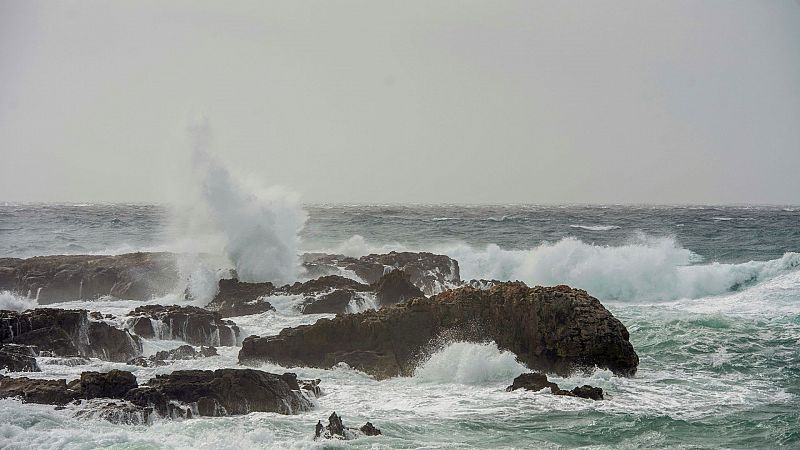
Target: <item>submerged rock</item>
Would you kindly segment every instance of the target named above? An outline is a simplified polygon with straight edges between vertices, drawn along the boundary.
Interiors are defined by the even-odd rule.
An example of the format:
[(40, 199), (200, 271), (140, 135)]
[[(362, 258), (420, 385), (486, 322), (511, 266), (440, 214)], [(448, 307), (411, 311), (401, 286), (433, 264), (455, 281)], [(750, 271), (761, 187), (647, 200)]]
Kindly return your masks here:
[(234, 346), (238, 344), (239, 328), (235, 323), (229, 320), (223, 320), (219, 313), (212, 312), (205, 309), (192, 306), (178, 306), (147, 305), (138, 307), (128, 314), (131, 318), (128, 322), (128, 328), (138, 335), (145, 338), (172, 339), (179, 339), (193, 345), (218, 346)]
[(387, 254), (372, 254), (356, 258), (339, 255), (319, 254), (321, 253), (303, 255), (304, 266), (312, 276), (337, 274), (344, 270), (351, 271), (368, 284), (374, 284), (385, 274), (392, 270), (401, 270), (408, 274), (410, 281), (427, 295), (431, 295), (441, 292), (450, 287), (461, 284), (458, 262), (445, 255), (439, 255), (423, 252), (391, 252)]
[(265, 337), (252, 336), (245, 339), (239, 354), (240, 363), (271, 361), (286, 366), (303, 366), (330, 368), (341, 362), (379, 378), (412, 375), (418, 362), (430, 348), (431, 341), (446, 335), (447, 339), (477, 342), (494, 341), (500, 349), (514, 352), (519, 360), (533, 369), (562, 374), (567, 374), (577, 369), (598, 367), (609, 369), (619, 375), (633, 375), (638, 365), (638, 357), (630, 342), (627, 328), (598, 302), (584, 291), (565, 286), (529, 288), (521, 282), (503, 283), (486, 290), (467, 287), (445, 292), (430, 298), (416, 298), (395, 306), (319, 320), (315, 324), (284, 329), (278, 335)]
[(41, 371), (36, 360), (36, 347), (27, 345), (9, 344), (0, 344), (0, 370), (4, 369), (11, 372), (37, 372)]
[(534, 372), (522, 374), (514, 379), (512, 383), (506, 390), (509, 391), (520, 389), (535, 391), (539, 391), (543, 389), (550, 389), (551, 393), (555, 395), (559, 395), (577, 397), (595, 400), (604, 400), (602, 388), (598, 388), (586, 385), (576, 387), (569, 391), (561, 389), (556, 383), (550, 382), (544, 374)]
[(219, 290), (214, 298), (205, 308), (211, 311), (219, 313), (222, 318), (247, 315), (262, 313), (274, 309), (271, 304), (262, 298), (271, 295), (275, 289), (274, 285), (270, 282), (260, 283), (254, 283), (242, 282), (236, 279), (221, 279), (218, 284)]
[(131, 253), (113, 256), (91, 255), (61, 255), (39, 256), (26, 259), (10, 258), (0, 258), (0, 290), (7, 290), (23, 295), (29, 295), (38, 299), (39, 304), (46, 304), (55, 302), (97, 298), (108, 295), (123, 299), (146, 300), (156, 296), (163, 296), (173, 290), (179, 280), (175, 255), (167, 253)]
[(370, 421), (358, 429), (354, 429), (345, 427), (340, 416), (334, 412), (328, 417), (328, 426), (323, 426), (319, 420), (315, 428), (315, 440), (321, 438), (328, 439), (351, 440), (360, 437), (360, 435), (369, 436), (374, 436), (381, 435), (381, 431), (375, 427)]
[[(158, 375), (142, 386), (127, 393), (125, 399), (138, 406), (145, 407), (153, 407), (158, 414), (168, 417), (190, 417), (196, 413), (202, 416), (221, 416), (245, 414), (252, 412), (274, 412), (284, 414), (294, 414), (311, 408), (313, 404), (301, 391), (295, 374), (288, 373), (281, 375), (250, 369), (219, 369), (214, 371), (206, 370), (183, 370), (164, 375)], [(176, 407), (176, 402), (191, 406), (187, 409)]]
[(19, 398), (25, 402), (59, 405), (64, 405), (78, 398), (79, 392), (69, 389), (65, 379), (54, 380), (32, 379), (25, 377), (9, 377), (0, 375), (0, 398)]
[(36, 346), (37, 350), (42, 353), (46, 352), (53, 356), (77, 356), (98, 358), (110, 361), (124, 362), (142, 353), (141, 341), (124, 330), (118, 329), (104, 322), (90, 321), (87, 310), (68, 310), (48, 308), (39, 308), (22, 312), (0, 311), (0, 343), (5, 344), (10, 343)]

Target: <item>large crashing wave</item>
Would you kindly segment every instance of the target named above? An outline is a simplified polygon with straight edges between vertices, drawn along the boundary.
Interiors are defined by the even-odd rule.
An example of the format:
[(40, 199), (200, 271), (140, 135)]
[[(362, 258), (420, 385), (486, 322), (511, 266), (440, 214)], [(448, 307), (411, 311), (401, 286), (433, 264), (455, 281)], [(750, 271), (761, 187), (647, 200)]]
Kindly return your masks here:
[(693, 252), (678, 245), (674, 239), (640, 237), (637, 242), (618, 246), (597, 246), (571, 237), (552, 243), (546, 243), (528, 250), (505, 250), (493, 244), (479, 250), (462, 244), (443, 251), (459, 261), (462, 279), (483, 278), (505, 280), (520, 280), (530, 284), (552, 285), (565, 284), (584, 289), (593, 295), (602, 299), (655, 301), (705, 297), (738, 290), (791, 271), (800, 270), (800, 253), (788, 253), (775, 260), (728, 264), (718, 263), (698, 264), (701, 258)]
[(277, 188), (262, 191), (245, 188), (242, 183), (233, 176), (230, 171), (209, 152), (210, 131), (206, 122), (189, 129), (193, 144), (193, 163), (201, 188), (201, 195), (206, 212), (224, 237), (225, 253), (235, 267), (239, 280), (253, 282), (270, 281), (280, 283), (286, 283), (296, 280), (301, 269), (298, 256), (298, 250), (300, 242), (299, 233), (304, 226), (307, 215), (300, 205), (297, 196)]

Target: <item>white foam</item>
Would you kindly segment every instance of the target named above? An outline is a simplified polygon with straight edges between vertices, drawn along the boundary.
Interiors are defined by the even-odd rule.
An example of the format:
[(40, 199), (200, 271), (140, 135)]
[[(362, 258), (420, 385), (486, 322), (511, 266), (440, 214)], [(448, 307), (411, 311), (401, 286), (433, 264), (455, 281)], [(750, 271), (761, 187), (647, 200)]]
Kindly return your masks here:
[(33, 309), (37, 307), (38, 303), (36, 299), (16, 295), (8, 291), (0, 291), (0, 310), (9, 310), (21, 312), (29, 309)]
[(566, 238), (553, 243), (545, 243), (528, 250), (506, 250), (492, 244), (480, 250), (465, 244), (439, 249), (459, 262), (462, 279), (484, 279), (521, 280), (530, 285), (546, 285), (565, 284), (584, 289), (600, 299), (634, 300), (673, 300), (683, 298), (696, 298), (722, 294), (767, 280), (784, 273), (800, 269), (800, 254), (791, 252), (778, 259), (767, 261), (754, 261), (737, 264), (696, 264), (700, 259), (696, 254), (682, 247), (672, 238), (654, 238), (639, 236), (634, 242), (618, 246), (602, 246), (585, 243), (575, 238)]
[(528, 371), (524, 366), (516, 361), (516, 356), (510, 352), (500, 351), (494, 342), (486, 343), (455, 342), (448, 345), (435, 353), (425, 362), (416, 369), (414, 376), (416, 380), (427, 382), (471, 384), (479, 383), (511, 380), (520, 374)]
[(613, 225), (570, 225), (570, 227), (580, 229), (591, 231), (608, 231), (621, 228), (619, 226)]

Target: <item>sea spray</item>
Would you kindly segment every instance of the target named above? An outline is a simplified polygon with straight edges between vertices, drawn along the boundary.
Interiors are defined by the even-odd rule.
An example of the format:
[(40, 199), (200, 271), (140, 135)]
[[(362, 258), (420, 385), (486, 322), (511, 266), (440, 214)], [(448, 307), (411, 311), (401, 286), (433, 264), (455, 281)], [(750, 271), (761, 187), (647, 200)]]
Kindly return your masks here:
[(279, 188), (272, 188), (265, 191), (247, 188), (210, 152), (211, 132), (206, 121), (189, 128), (193, 152), (192, 156), (194, 172), (200, 187), (200, 196), (204, 211), (224, 237), (224, 252), (235, 268), (238, 278), (243, 281), (254, 282), (270, 281), (280, 283), (286, 283), (296, 280), (301, 270), (298, 254), (300, 240), (299, 235), (308, 216), (300, 205), (297, 196)]

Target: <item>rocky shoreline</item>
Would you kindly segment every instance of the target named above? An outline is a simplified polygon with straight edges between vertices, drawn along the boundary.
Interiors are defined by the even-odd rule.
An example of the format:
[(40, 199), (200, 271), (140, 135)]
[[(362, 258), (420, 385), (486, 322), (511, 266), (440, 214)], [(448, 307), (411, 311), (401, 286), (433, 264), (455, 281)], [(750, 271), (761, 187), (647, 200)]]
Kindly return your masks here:
[[(144, 304), (120, 318), (80, 309), (39, 308), (22, 312), (0, 311), (0, 370), (11, 372), (40, 372), (39, 357), (59, 358), (66, 365), (79, 365), (91, 358), (143, 367), (165, 366), (183, 360), (216, 356), (216, 347), (241, 347), (237, 356), (241, 366), (273, 362), (283, 367), (330, 368), (342, 363), (379, 379), (413, 375), (416, 367), (441, 345), (454, 341), (495, 342), (499, 349), (510, 351), (529, 368), (543, 373), (522, 374), (508, 389), (551, 390), (552, 394), (598, 400), (604, 398), (601, 389), (583, 385), (567, 391), (548, 381), (544, 372), (562, 375), (601, 367), (621, 376), (634, 376), (639, 362), (625, 326), (587, 292), (566, 286), (528, 287), (524, 283), (489, 280), (461, 281), (457, 262), (447, 256), (424, 253), (393, 253), (352, 258), (339, 255), (304, 254), (304, 266), (313, 279), (277, 287), (270, 283), (246, 283), (233, 278), (220, 280), (213, 300), (206, 307)], [(131, 372), (112, 370), (106, 373), (84, 372), (76, 381), (36, 379), (0, 375), (0, 396), (76, 409), (76, 416), (102, 418), (123, 423), (149, 423), (154, 416), (170, 418), (245, 414), (259, 410), (291, 415), (314, 407), (314, 400), (320, 393), (318, 380), (299, 382), (293, 374), (278, 375), (247, 368), (208, 370), (179, 370), (156, 376), (140, 386)], [(0, 289), (38, 297), (42, 304), (107, 296), (131, 300), (146, 300), (175, 291), (179, 284), (175, 255), (163, 253), (140, 253), (116, 256), (51, 256), (26, 259), (0, 258)], [(284, 297), (298, 300), (298, 314), (336, 314), (312, 324), (286, 328), (272, 336), (244, 336), (233, 318), (274, 311), (272, 303)], [(142, 339), (169, 339), (189, 344), (147, 357), (143, 356)], [(359, 433), (343, 427), (335, 413), (319, 435), (338, 438)], [(358, 432), (367, 435), (381, 434), (369, 423)]]

